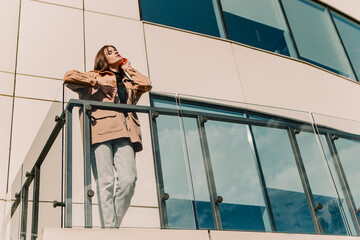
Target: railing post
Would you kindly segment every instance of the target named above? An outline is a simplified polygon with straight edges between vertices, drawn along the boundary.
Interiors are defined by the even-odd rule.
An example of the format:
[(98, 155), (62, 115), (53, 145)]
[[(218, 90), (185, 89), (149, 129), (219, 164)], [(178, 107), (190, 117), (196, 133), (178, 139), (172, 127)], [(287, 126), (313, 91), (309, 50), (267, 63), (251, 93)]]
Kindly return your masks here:
[(38, 224), (39, 208), (39, 204), (40, 184), (40, 167), (35, 165), (34, 170), (34, 177), (33, 194), (33, 198), (32, 217), (32, 225), (31, 236), (31, 240), (36, 240), (38, 233)]
[(73, 108), (67, 108), (65, 113), (66, 121), (66, 138), (65, 147), (66, 151), (65, 156), (65, 187), (66, 185), (65, 194), (65, 215), (64, 224), (65, 228), (69, 228), (72, 227), (72, 112)]
[(92, 228), (92, 195), (88, 194), (91, 189), (91, 181), (90, 150), (90, 116), (91, 106), (89, 105), (85, 105), (84, 103), (83, 108), (83, 142), (84, 164), (84, 201), (85, 227), (88, 228)]
[(201, 145), (202, 152), (203, 156), (204, 165), (206, 173), (206, 177), (208, 184), (208, 189), (210, 198), (211, 206), (213, 214), (215, 229), (220, 230), (224, 229), (223, 228), (221, 218), (221, 214), (219, 204), (223, 201), (222, 197), (218, 196), (216, 190), (215, 180), (214, 178), (209, 149), (206, 135), (205, 126), (206, 125), (204, 125), (207, 120), (207, 118), (202, 116), (198, 116), (197, 119), (197, 123), (199, 134)]
[(27, 227), (27, 222), (28, 204), (28, 187), (26, 186), (24, 186), (21, 191), (22, 195), (22, 208), (21, 221), (20, 238), (21, 240), (24, 239), (24, 240), (26, 239)]

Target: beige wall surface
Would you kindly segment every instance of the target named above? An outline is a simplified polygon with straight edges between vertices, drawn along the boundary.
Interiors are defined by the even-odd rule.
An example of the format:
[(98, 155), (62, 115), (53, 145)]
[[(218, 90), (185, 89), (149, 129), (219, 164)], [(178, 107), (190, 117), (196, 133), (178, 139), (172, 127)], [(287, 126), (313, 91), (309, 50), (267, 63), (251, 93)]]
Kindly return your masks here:
[(18, 29), (19, 12), (20, 0), (2, 0), (0, 3), (0, 32), (2, 33), (0, 36), (0, 50), (1, 54), (0, 61), (0, 71), (15, 72), (16, 52)]
[(341, 0), (343, 1), (335, 0), (319, 0), (338, 10), (350, 16), (359, 21), (360, 21), (360, 1), (356, 0)]
[(139, 11), (138, 0), (104, 0), (100, 1), (96, 0), (85, 0), (84, 2), (84, 6), (85, 10), (90, 11), (99, 12), (107, 14), (121, 17), (134, 19), (139, 20), (140, 20)]

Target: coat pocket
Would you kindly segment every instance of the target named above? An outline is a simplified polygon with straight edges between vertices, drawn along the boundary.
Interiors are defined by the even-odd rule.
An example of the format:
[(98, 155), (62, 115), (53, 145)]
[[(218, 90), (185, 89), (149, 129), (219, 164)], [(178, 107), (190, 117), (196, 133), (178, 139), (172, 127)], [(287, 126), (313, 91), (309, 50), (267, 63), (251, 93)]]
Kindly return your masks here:
[(140, 126), (140, 122), (137, 115), (135, 114), (137, 113), (130, 114), (131, 116), (131, 118), (137, 126)]
[(93, 134), (98, 135), (103, 135), (121, 131), (124, 129), (124, 124), (122, 120), (121, 119), (120, 114), (111, 114), (113, 115), (94, 117)]

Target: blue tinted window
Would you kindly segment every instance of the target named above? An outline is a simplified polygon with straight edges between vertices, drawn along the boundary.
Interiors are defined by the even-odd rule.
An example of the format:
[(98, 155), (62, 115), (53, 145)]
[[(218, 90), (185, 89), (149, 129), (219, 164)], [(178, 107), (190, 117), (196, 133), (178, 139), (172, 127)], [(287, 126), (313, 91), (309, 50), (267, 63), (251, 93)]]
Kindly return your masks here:
[(339, 38), (333, 25), (329, 14), (325, 8), (308, 0), (282, 0), (283, 5), (300, 55), (300, 58), (304, 60), (336, 73), (352, 79), (356, 79), (354, 75)]
[(230, 39), (239, 42), (249, 45), (285, 55), (297, 57), (294, 49), (292, 46), (292, 42), (277, 1), (273, 0), (239, 0), (235, 1), (231, 0), (221, 0), (224, 18)]
[(205, 34), (220, 37), (217, 20), (212, 0), (195, 0), (197, 1), (189, 0), (140, 0), (141, 11), (143, 20), (180, 28)]
[(360, 80), (360, 25), (343, 17), (338, 14), (331, 12), (332, 15), (337, 28), (344, 45), (347, 51), (349, 57), (354, 69), (357, 76), (358, 80)]

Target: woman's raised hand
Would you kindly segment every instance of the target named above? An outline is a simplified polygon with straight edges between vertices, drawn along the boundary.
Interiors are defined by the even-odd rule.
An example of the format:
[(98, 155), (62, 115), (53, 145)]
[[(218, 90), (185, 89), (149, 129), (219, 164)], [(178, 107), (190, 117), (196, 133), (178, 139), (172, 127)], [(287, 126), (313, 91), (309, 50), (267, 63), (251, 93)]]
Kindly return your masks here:
[(130, 67), (130, 61), (128, 59), (124, 58), (122, 58), (121, 67), (124, 71), (129, 67)]

